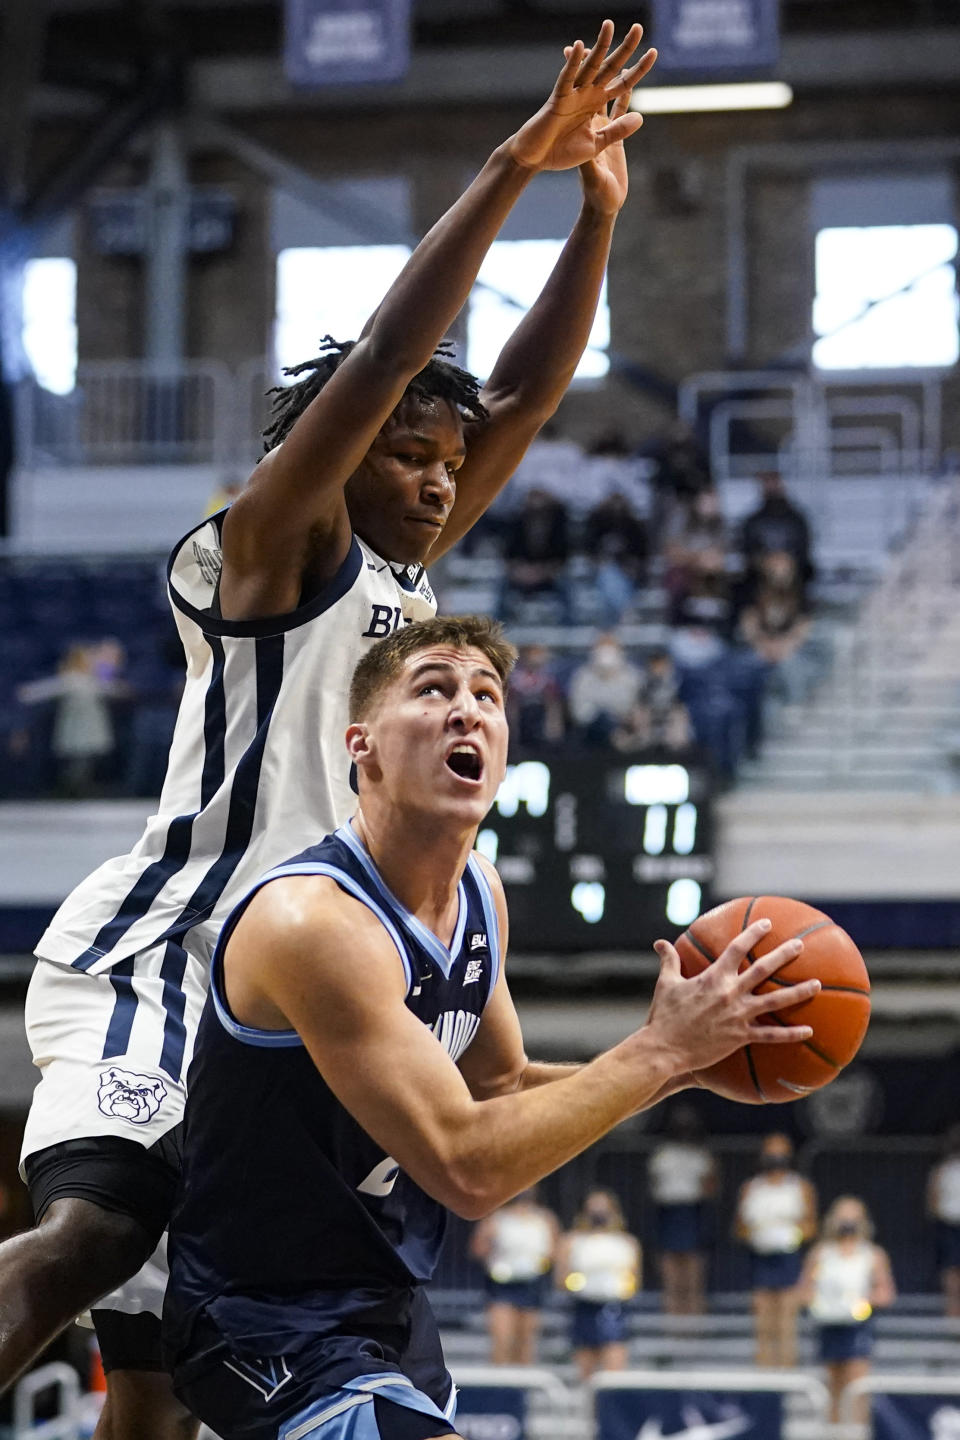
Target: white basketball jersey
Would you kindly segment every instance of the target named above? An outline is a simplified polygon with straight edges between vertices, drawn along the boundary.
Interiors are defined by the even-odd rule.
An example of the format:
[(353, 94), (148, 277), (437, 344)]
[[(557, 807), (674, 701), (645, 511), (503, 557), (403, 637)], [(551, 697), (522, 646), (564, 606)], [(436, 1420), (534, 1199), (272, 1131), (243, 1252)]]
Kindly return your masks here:
[[(576, 1298), (598, 1303), (629, 1299), (637, 1289), (637, 1270), (638, 1252), (636, 1243), (632, 1237), (621, 1232), (605, 1231), (573, 1232), (569, 1250), (567, 1288), (573, 1291)], [(574, 1274), (579, 1278), (575, 1287), (570, 1284)]]
[(175, 547), (168, 566), (169, 595), (187, 659), (186, 680), (159, 805), (132, 852), (101, 864), (63, 903), (37, 946), (37, 955), (89, 972), (100, 973), (137, 951), (165, 940), (175, 940), (206, 964), (224, 918), (259, 876), (344, 823), (356, 808), (344, 738), (348, 722), (348, 692), (354, 666), (372, 643), (407, 623), (434, 615), (435, 598), (421, 566), (390, 565), (354, 536), (349, 554), (324, 590), (296, 611), (279, 617), (252, 621), (224, 620), (215, 613), (224, 510), (202, 522)]
[(808, 1209), (805, 1189), (801, 1177), (793, 1173), (787, 1173), (777, 1180), (761, 1175), (748, 1182), (741, 1205), (741, 1218), (749, 1233), (749, 1245), (758, 1254), (792, 1253), (799, 1248), (803, 1240), (802, 1228)]

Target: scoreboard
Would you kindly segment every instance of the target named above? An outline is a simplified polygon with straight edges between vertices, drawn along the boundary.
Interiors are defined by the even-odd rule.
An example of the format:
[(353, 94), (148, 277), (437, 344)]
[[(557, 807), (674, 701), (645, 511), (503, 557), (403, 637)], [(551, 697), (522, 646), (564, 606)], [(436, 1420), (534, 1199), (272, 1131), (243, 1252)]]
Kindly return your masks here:
[(706, 767), (682, 763), (629, 763), (625, 758), (588, 755), (519, 761), (511, 765), (477, 838), (477, 848), (497, 866), (508, 899), (512, 949), (530, 952), (646, 949), (658, 937), (683, 928), (712, 903), (713, 849), (712, 779)]

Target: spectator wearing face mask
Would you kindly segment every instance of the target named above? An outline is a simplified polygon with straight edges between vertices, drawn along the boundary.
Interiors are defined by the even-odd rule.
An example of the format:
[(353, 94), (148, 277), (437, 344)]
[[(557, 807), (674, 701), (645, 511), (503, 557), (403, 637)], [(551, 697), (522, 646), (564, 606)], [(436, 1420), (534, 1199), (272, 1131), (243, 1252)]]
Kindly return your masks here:
[(666, 1134), (648, 1160), (648, 1179), (651, 1195), (657, 1206), (657, 1235), (662, 1288), (662, 1306), (667, 1314), (703, 1314), (705, 1307), (705, 1285), (706, 1263), (705, 1249), (706, 1211), (717, 1191), (717, 1173), (715, 1159), (702, 1140), (702, 1126), (697, 1111), (687, 1103), (679, 1102), (668, 1113)]
[(751, 1283), (755, 1336), (755, 1359), (757, 1366), (793, 1366), (796, 1359), (796, 1286), (802, 1263), (802, 1249), (817, 1232), (816, 1194), (810, 1182), (793, 1168), (793, 1144), (787, 1135), (775, 1132), (764, 1137), (756, 1174), (741, 1187), (736, 1208), (735, 1235), (751, 1251)]
[[(873, 1343), (873, 1314), (877, 1308), (891, 1305), (895, 1297), (895, 1287), (888, 1253), (873, 1242), (873, 1226), (865, 1204), (855, 1196), (843, 1196), (834, 1201), (823, 1220), (822, 1237), (807, 1255), (797, 1291), (798, 1302), (807, 1307), (817, 1328), (819, 1359), (825, 1365), (831, 1400), (831, 1419), (835, 1424), (840, 1418), (840, 1399), (847, 1384), (868, 1374)], [(861, 1397), (856, 1420), (863, 1425), (867, 1420), (865, 1397)]]
[(587, 661), (573, 673), (568, 699), (571, 718), (584, 744), (604, 747), (610, 743), (612, 732), (627, 721), (639, 699), (642, 682), (641, 672), (626, 656), (616, 636), (605, 632), (598, 637)]
[(812, 577), (810, 525), (804, 513), (789, 499), (780, 472), (771, 471), (762, 473), (757, 477), (761, 485), (761, 504), (745, 519), (741, 539), (741, 547), (748, 571), (757, 572), (763, 555), (776, 551), (785, 551), (793, 557), (801, 584), (806, 587)]
[(641, 1247), (635, 1237), (628, 1233), (619, 1199), (609, 1190), (593, 1189), (588, 1193), (571, 1231), (560, 1240), (556, 1270), (558, 1284), (574, 1298), (571, 1337), (575, 1359), (582, 1381), (599, 1371), (625, 1369), (627, 1362), (627, 1333), (626, 1306), (641, 1284)]

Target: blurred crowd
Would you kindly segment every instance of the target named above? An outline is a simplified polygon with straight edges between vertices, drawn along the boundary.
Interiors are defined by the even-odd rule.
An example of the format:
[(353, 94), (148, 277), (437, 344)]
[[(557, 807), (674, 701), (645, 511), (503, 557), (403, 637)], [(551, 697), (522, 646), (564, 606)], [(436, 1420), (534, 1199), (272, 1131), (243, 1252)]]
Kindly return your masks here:
[(621, 751), (700, 748), (729, 779), (743, 759), (756, 756), (770, 704), (804, 701), (824, 669), (823, 649), (814, 632), (810, 585), (815, 573), (810, 524), (777, 471), (758, 475), (756, 505), (736, 526), (727, 520), (704, 456), (692, 436), (678, 426), (647, 458), (630, 456), (611, 438), (586, 455), (566, 442), (547, 440), (535, 447), (505, 499), (469, 538), (471, 553), (500, 561), (497, 610), (509, 628), (555, 626), (557, 635), (577, 624), (592, 623), (598, 632), (585, 660), (563, 645), (523, 644), (512, 688), (513, 745), (517, 753), (559, 746), (611, 746)]
[[(824, 669), (824, 654), (814, 631), (810, 587), (814, 572), (810, 525), (777, 472), (758, 475), (756, 505), (736, 525), (728, 521), (702, 452), (690, 433), (677, 426), (647, 456), (630, 455), (614, 436), (585, 451), (571, 442), (551, 438), (535, 443), (514, 480), (457, 552), (462, 567), (481, 560), (495, 563), (494, 609), (522, 643), (509, 701), (514, 755), (588, 747), (633, 754), (642, 751), (699, 752), (723, 779), (733, 778), (742, 760), (757, 753), (771, 705), (804, 700)], [(182, 685), (182, 653), (152, 563), (60, 568), (52, 560), (43, 571), (0, 575), (0, 660), (8, 682), (0, 699), (0, 793), (8, 795), (153, 795), (159, 792)], [(225, 482), (210, 506), (229, 503), (238, 488)], [(441, 605), (457, 609), (456, 595), (448, 600), (441, 566)], [(548, 627), (553, 644), (528, 643)]]
[[(831, 1394), (835, 1420), (844, 1386), (868, 1372), (875, 1335), (874, 1316), (894, 1303), (896, 1290), (889, 1254), (874, 1239), (874, 1226), (866, 1203), (856, 1195), (838, 1195), (822, 1215), (815, 1186), (797, 1168), (791, 1139), (784, 1133), (763, 1136), (751, 1175), (740, 1185), (734, 1206), (732, 1239), (749, 1253), (755, 1364), (764, 1367), (796, 1366), (799, 1316), (806, 1311)], [(628, 1364), (629, 1304), (645, 1281), (641, 1242), (629, 1232), (621, 1197), (607, 1189), (590, 1189), (567, 1231), (534, 1190), (525, 1192), (475, 1227), (469, 1253), (484, 1270), (491, 1361), (506, 1364), (535, 1364), (542, 1313), (552, 1294), (565, 1294), (570, 1351), (582, 1378)], [(693, 1105), (674, 1101), (663, 1137), (648, 1155), (646, 1185), (656, 1213), (653, 1266), (665, 1314), (686, 1316), (703, 1315), (708, 1308), (707, 1255), (715, 1230), (721, 1176)], [(960, 1125), (945, 1135), (942, 1155), (928, 1175), (926, 1221), (935, 1231), (945, 1315), (960, 1318)]]

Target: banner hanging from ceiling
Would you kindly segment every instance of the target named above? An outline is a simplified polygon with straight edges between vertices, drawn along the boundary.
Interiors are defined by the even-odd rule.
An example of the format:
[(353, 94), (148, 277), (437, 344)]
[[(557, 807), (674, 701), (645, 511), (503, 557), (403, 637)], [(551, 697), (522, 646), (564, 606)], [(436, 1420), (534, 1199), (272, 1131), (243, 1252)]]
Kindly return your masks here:
[(657, 72), (659, 77), (675, 73), (706, 79), (768, 72), (779, 60), (779, 0), (653, 0), (654, 33), (651, 38), (659, 53)]
[(284, 54), (286, 76), (292, 84), (313, 88), (387, 82), (402, 79), (409, 65), (411, 0), (286, 0)]

